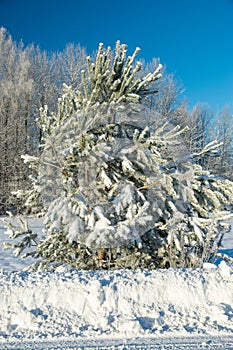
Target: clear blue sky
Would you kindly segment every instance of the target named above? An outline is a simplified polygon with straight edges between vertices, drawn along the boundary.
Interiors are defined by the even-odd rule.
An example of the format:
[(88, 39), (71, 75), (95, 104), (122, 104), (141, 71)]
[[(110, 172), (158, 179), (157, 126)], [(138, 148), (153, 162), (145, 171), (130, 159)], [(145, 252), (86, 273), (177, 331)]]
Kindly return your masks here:
[(103, 42), (107, 46), (114, 46), (117, 39), (128, 45), (129, 53), (138, 45), (141, 49), (140, 57), (149, 62), (153, 57), (159, 57), (162, 64), (166, 65), (168, 72), (175, 73), (175, 77), (182, 82), (185, 89), (185, 95), (192, 105), (198, 102), (208, 102), (213, 110), (219, 110), (228, 103), (233, 108), (233, 0), (81, 0), (0, 0), (0, 25), (6, 28), (16, 41), (22, 40), (26, 45), (33, 43), (48, 51), (61, 51), (68, 42), (79, 43), (87, 49), (88, 53), (92, 53), (97, 47), (99, 42)]

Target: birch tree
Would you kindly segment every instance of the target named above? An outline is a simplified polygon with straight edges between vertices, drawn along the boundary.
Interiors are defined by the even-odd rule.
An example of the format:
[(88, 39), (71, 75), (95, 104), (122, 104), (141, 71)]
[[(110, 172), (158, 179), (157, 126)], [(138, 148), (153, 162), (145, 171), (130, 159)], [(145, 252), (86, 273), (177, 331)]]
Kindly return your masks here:
[(221, 141), (221, 145), (219, 149), (219, 156), (216, 160), (213, 166), (218, 175), (222, 176), (226, 176), (228, 178), (233, 179), (233, 115), (230, 110), (229, 106), (225, 106), (222, 111), (218, 114), (214, 130), (215, 132), (215, 136)]
[(1, 28), (0, 33), (0, 122), (0, 144), (1, 154), (0, 163), (1, 211), (6, 207), (14, 206), (14, 202), (10, 196), (10, 192), (22, 185), (25, 179), (25, 168), (22, 164), (20, 156), (28, 151), (27, 146), (27, 136), (30, 117), (30, 104), (32, 99), (34, 86), (33, 81), (30, 77), (29, 72), (30, 63), (25, 52), (22, 50), (22, 44), (17, 45), (13, 42), (11, 37), (7, 34), (4, 28)]

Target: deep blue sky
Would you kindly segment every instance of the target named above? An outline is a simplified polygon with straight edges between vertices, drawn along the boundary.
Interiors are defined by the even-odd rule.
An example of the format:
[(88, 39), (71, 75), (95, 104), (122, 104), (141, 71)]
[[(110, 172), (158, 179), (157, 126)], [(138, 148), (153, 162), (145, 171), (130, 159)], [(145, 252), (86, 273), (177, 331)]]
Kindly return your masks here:
[(182, 82), (185, 89), (184, 94), (192, 106), (198, 102), (208, 102), (213, 110), (221, 110), (226, 103), (233, 107), (233, 0), (81, 0), (0, 0), (0, 25), (6, 28), (16, 41), (22, 40), (26, 45), (33, 43), (48, 51), (61, 51), (69, 42), (79, 43), (87, 49), (88, 53), (92, 53), (97, 47), (99, 42), (113, 47), (118, 39), (128, 45), (129, 55), (137, 45), (141, 48), (140, 56), (149, 62), (153, 57), (159, 57), (162, 64), (166, 65), (168, 72), (175, 73), (175, 77)]

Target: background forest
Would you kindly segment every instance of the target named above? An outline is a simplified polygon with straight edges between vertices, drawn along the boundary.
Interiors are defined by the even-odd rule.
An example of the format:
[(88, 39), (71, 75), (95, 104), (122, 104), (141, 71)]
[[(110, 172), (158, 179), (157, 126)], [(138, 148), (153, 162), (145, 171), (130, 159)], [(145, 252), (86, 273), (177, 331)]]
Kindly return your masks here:
[[(23, 211), (22, 205), (12, 193), (17, 190), (27, 188), (29, 167), (22, 161), (21, 156), (25, 154), (38, 155), (42, 136), (41, 132), (37, 124), (37, 120), (40, 114), (40, 108), (47, 104), (50, 111), (56, 112), (57, 100), (62, 93), (64, 83), (74, 89), (80, 87), (82, 76), (81, 72), (86, 68), (86, 58), (87, 54), (84, 48), (79, 45), (68, 44), (62, 52), (46, 52), (33, 45), (25, 47), (22, 42), (16, 43), (3, 27), (0, 31), (0, 150), (1, 154), (0, 161), (0, 213), (3, 214), (10, 210), (15, 213)], [(204, 145), (213, 140), (218, 139), (221, 143), (217, 157), (209, 161), (208, 156), (201, 160), (203, 168), (209, 170), (214, 174), (233, 180), (232, 166), (233, 162), (232, 151), (233, 143), (232, 114), (229, 107), (225, 106), (222, 111), (212, 111), (206, 103), (196, 105), (192, 108), (182, 98), (182, 86), (173, 75), (166, 73), (166, 66), (163, 70), (163, 76), (156, 84), (157, 94), (151, 96), (147, 103), (160, 122), (163, 119), (175, 125), (188, 126), (189, 130), (183, 136), (183, 146), (190, 154), (200, 151)], [(140, 73), (144, 75), (159, 63), (159, 58), (155, 58), (150, 62), (143, 62), (143, 68)]]

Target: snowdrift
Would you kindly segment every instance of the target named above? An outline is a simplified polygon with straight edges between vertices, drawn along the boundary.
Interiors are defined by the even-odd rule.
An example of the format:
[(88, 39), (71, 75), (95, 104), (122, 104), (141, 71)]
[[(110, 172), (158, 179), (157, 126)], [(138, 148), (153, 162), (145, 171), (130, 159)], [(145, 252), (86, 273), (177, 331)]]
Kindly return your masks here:
[(62, 269), (55, 273), (0, 272), (0, 341), (39, 340), (104, 338), (108, 339), (119, 338), (171, 336), (217, 335), (230, 336), (233, 331), (233, 267), (223, 261), (217, 266), (210, 264), (205, 264), (204, 269), (196, 270), (188, 269), (184, 270), (128, 271), (124, 270), (112, 271), (84, 272)]

